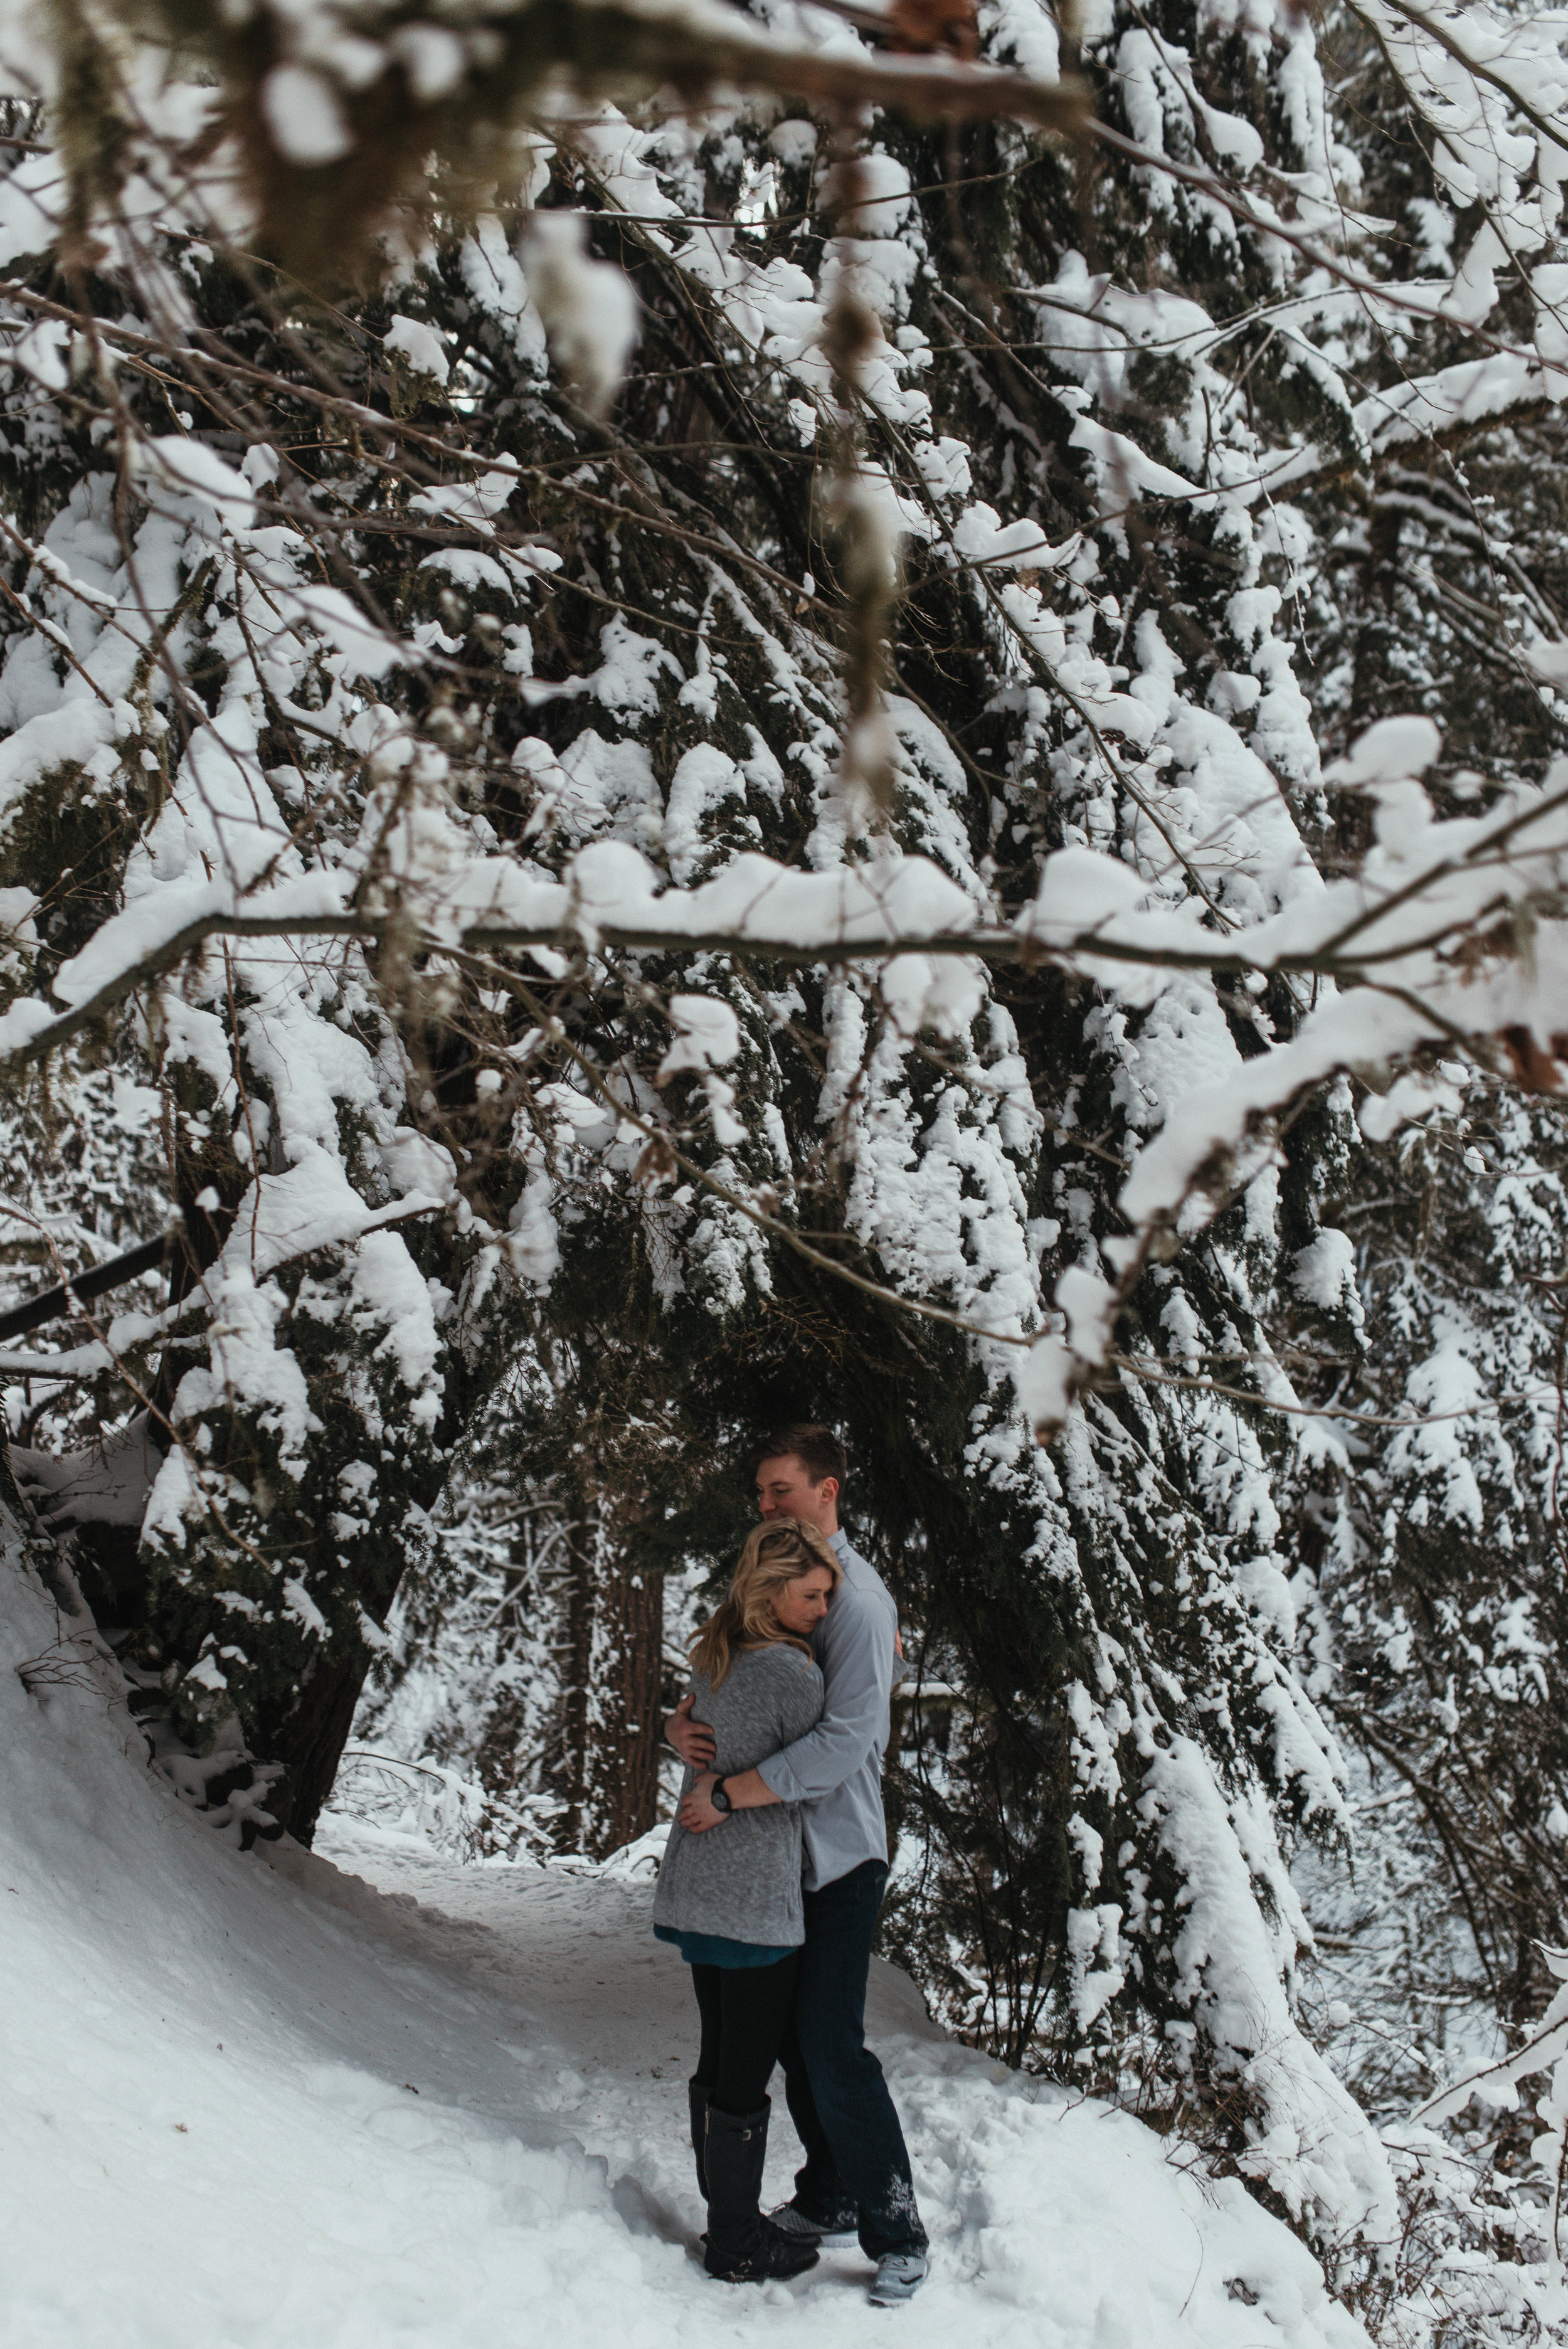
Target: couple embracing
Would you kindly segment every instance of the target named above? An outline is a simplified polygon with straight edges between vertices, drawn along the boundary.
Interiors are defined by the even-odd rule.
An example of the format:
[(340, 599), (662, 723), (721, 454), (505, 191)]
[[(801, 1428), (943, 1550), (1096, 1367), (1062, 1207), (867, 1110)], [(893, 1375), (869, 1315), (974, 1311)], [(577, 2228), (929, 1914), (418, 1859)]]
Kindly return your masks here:
[[(730, 2282), (789, 2278), (815, 2264), (820, 2244), (857, 2240), (878, 2267), (872, 2300), (892, 2306), (913, 2298), (929, 2267), (903, 2131), (879, 2063), (862, 2040), (871, 1946), (889, 1867), (881, 1783), (897, 1653), (897, 1611), (885, 1585), (839, 1529), (837, 1508), (846, 1454), (828, 1429), (802, 1424), (780, 1430), (762, 1447), (756, 1477), (763, 1522), (748, 1537), (727, 1599), (693, 1640), (691, 1685), (664, 1732), (687, 1765), (681, 1806), (659, 1870), (654, 1931), (676, 1945), (690, 1967), (702, 2026), (699, 2060), (689, 2087), (693, 2147), (707, 2217), (707, 2273)], [(768, 2217), (759, 2209), (770, 2106), (767, 2089), (776, 2064), (783, 2066), (788, 2107), (806, 2153), (791, 2200)]]

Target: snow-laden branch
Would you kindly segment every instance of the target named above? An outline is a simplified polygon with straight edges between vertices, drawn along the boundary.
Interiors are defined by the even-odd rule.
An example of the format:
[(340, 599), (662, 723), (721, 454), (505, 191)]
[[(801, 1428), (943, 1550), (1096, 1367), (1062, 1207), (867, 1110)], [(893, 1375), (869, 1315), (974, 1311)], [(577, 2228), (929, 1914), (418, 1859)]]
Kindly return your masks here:
[[(258, 1287), (279, 1270), (321, 1251), (351, 1247), (367, 1236), (440, 1213), (453, 1205), (456, 1192), (449, 1179), (435, 1189), (411, 1189), (379, 1207), (371, 1207), (344, 1179), (339, 1166), (319, 1152), (285, 1176), (262, 1175), (240, 1204), (233, 1226), (217, 1259), (182, 1298), (156, 1310), (134, 1309), (117, 1313), (90, 1341), (53, 1353), (0, 1349), (0, 1376), (70, 1382), (88, 1381), (122, 1368), (128, 1356), (189, 1335), (194, 1326), (218, 1312), (231, 1286)], [(440, 1152), (422, 1143), (414, 1154), (420, 1174), (441, 1175)]]
[[(1535, 1081), (1551, 1082), (1568, 1025), (1568, 928), (1560, 913), (1568, 877), (1568, 761), (1539, 789), (1509, 793), (1483, 814), (1438, 821), (1417, 777), (1439, 748), (1428, 720), (1385, 720), (1336, 771), (1338, 782), (1376, 801), (1376, 843), (1359, 873), (1307, 891), (1249, 927), (1216, 931), (1202, 903), (1171, 903), (1170, 882), (1086, 848), (1068, 848), (1046, 860), (1036, 898), (1011, 920), (1000, 919), (925, 858), (892, 854), (815, 874), (743, 854), (696, 889), (674, 887), (627, 843), (601, 842), (581, 851), (558, 879), (510, 857), (471, 857), (383, 885), (377, 909), (354, 902), (355, 874), (304, 874), (247, 893), (229, 880), (170, 885), (125, 906), (54, 979), (55, 1007), (24, 997), (0, 1018), (0, 1065), (14, 1073), (219, 937), (278, 942), (286, 954), (338, 937), (397, 939), (430, 954), (652, 952), (683, 961), (704, 952), (805, 964), (882, 963), (895, 992), (923, 999), (942, 957), (1045, 964), (1077, 972), (1130, 1002), (1147, 1001), (1173, 971), (1311, 974), (1338, 980), (1289, 1038), (1215, 1084), (1172, 1102), (1122, 1185), (1119, 1204), (1129, 1226), (1118, 1289), (1075, 1267), (1057, 1288), (1067, 1330), (1039, 1341), (1018, 1381), (1042, 1430), (1062, 1424), (1076, 1392), (1113, 1361), (1117, 1309), (1151, 1255), (1164, 1252), (1200, 1195), (1217, 1204), (1230, 1195), (1250, 1146), (1288, 1104), (1343, 1071), (1386, 1071), (1424, 1044), (1528, 1036)], [(54, 1361), (56, 1377), (103, 1367), (93, 1349), (81, 1363)]]
[[(52, 982), (58, 1012), (36, 997), (21, 998), (0, 1020), (1, 1065), (24, 1063), (51, 1050), (147, 979), (185, 959), (213, 937), (379, 937), (415, 931), (426, 950), (581, 947), (748, 953), (805, 963), (868, 959), (909, 953), (1070, 963), (1109, 983), (1137, 988), (1136, 969), (1367, 977), (1387, 989), (1434, 990), (1435, 1033), (1450, 1022), (1493, 1033), (1493, 1004), (1551, 1004), (1550, 983), (1515, 965), (1487, 1001), (1488, 1028), (1465, 1016), (1462, 996), (1478, 988), (1478, 926), (1507, 909), (1550, 908), (1568, 878), (1568, 761), (1559, 761), (1541, 788), (1519, 787), (1481, 814), (1438, 821), (1417, 777), (1438, 755), (1439, 738), (1427, 719), (1383, 720), (1334, 772), (1336, 782), (1377, 800), (1376, 843), (1358, 873), (1300, 894), (1279, 912), (1243, 928), (1213, 929), (1204, 902), (1172, 902), (1171, 873), (1150, 874), (1119, 858), (1075, 845), (1047, 857), (1035, 899), (1010, 919), (979, 904), (928, 858), (890, 851), (817, 874), (744, 853), (695, 890), (676, 886), (627, 843), (598, 842), (579, 852), (558, 878), (510, 856), (467, 857), (385, 888), (376, 909), (356, 901), (356, 874), (312, 872), (249, 890), (232, 880), (185, 882), (140, 897), (108, 920)], [(1461, 941), (1468, 941), (1462, 972), (1448, 968)], [(1563, 1003), (1542, 1035), (1568, 1019)]]
[[(38, 1060), (145, 983), (220, 938), (416, 937), (423, 951), (552, 948), (736, 953), (799, 963), (836, 963), (919, 954), (1065, 965), (1137, 997), (1171, 971), (1313, 975), (1372, 982), (1383, 1009), (1323, 1008), (1291, 1045), (1257, 1065), (1294, 1071), (1279, 1091), (1260, 1077), (1264, 1099), (1276, 1102), (1333, 1064), (1315, 1038), (1332, 1030), (1353, 1061), (1381, 1058), (1390, 1047), (1352, 1049), (1351, 1029), (1370, 1018), (1379, 1032), (1489, 1034), (1522, 1023), (1546, 1040), (1568, 1025), (1549, 919), (1527, 961), (1491, 925), (1503, 913), (1549, 916), (1568, 882), (1568, 761), (1559, 761), (1542, 786), (1509, 792), (1483, 814), (1438, 821), (1417, 777), (1439, 753), (1439, 735), (1427, 719), (1382, 720), (1335, 772), (1339, 784), (1377, 800), (1376, 843), (1358, 873), (1301, 893), (1278, 912), (1243, 928), (1214, 929), (1205, 903), (1173, 900), (1171, 874), (1142, 872), (1123, 859), (1074, 845), (1046, 858), (1035, 899), (1009, 919), (977, 903), (929, 858), (890, 851), (817, 874), (745, 853), (694, 890), (676, 886), (627, 843), (598, 842), (577, 853), (558, 879), (511, 857), (471, 857), (386, 888), (376, 908), (356, 902), (356, 874), (313, 872), (248, 891), (229, 881), (191, 882), (159, 889), (112, 916), (52, 982), (57, 1010), (38, 997), (22, 997), (0, 1019), (0, 1069)], [(1398, 1015), (1387, 1006), (1408, 996), (1420, 999)]]

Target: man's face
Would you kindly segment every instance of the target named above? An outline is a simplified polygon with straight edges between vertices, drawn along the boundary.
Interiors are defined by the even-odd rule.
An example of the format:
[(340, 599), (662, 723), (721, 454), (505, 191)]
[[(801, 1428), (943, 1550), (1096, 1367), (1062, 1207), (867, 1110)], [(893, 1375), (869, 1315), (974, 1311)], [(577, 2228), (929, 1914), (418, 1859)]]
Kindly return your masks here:
[(756, 1475), (760, 1515), (765, 1518), (792, 1516), (829, 1535), (837, 1530), (838, 1479), (830, 1476), (812, 1485), (803, 1462), (796, 1455), (789, 1454), (762, 1461)]

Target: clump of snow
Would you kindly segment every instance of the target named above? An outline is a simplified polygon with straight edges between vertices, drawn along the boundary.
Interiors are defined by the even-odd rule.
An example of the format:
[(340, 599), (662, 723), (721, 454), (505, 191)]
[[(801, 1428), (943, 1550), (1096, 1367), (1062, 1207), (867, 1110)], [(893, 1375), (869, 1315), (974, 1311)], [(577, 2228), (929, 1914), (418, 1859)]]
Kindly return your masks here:
[(255, 499), (251, 484), (201, 441), (181, 435), (164, 435), (139, 443), (134, 451), (134, 470), (149, 483), (189, 496), (212, 510), (236, 532), (247, 529), (254, 517)]
[(686, 1070), (701, 1070), (729, 1064), (739, 1051), (739, 1025), (732, 1007), (719, 999), (678, 994), (670, 999), (669, 1012), (675, 1038), (657, 1071), (661, 1080)]
[(263, 84), (261, 97), (263, 115), (276, 148), (289, 162), (306, 167), (319, 167), (336, 160), (350, 151), (353, 142), (335, 92), (325, 76), (309, 67), (290, 63), (274, 67)]
[(1109, 1353), (1114, 1332), (1114, 1294), (1101, 1277), (1088, 1267), (1068, 1267), (1057, 1280), (1055, 1296), (1066, 1324), (1065, 1335), (1048, 1334), (1041, 1338), (1012, 1369), (1015, 1392), (1032, 1425), (1043, 1435), (1054, 1433), (1067, 1423), (1075, 1393), (1086, 1376)]
[(1346, 1311), (1358, 1325), (1364, 1318), (1357, 1286), (1355, 1249), (1347, 1235), (1337, 1228), (1325, 1227), (1308, 1246), (1296, 1253), (1291, 1270), (1291, 1284), (1305, 1299), (1330, 1312)]
[(1325, 781), (1365, 792), (1376, 801), (1375, 835), (1392, 861), (1404, 854), (1411, 834), (1421, 834), (1433, 821), (1433, 804), (1417, 779), (1434, 763), (1441, 749), (1441, 732), (1430, 719), (1418, 716), (1401, 716), (1380, 720), (1360, 736), (1347, 755), (1325, 770)]
[(523, 267), (557, 367), (590, 412), (603, 413), (612, 405), (637, 336), (639, 306), (628, 278), (614, 265), (588, 257), (587, 223), (583, 213), (558, 210), (536, 212), (522, 247)]
[(455, 33), (435, 25), (416, 23), (399, 26), (388, 45), (404, 63), (414, 97), (423, 105), (448, 95), (460, 81), (468, 63), (463, 44)]
[(1458, 1116), (1463, 1105), (1460, 1092), (1428, 1071), (1410, 1071), (1399, 1077), (1384, 1096), (1370, 1092), (1361, 1105), (1357, 1119), (1363, 1132), (1374, 1142), (1387, 1141), (1403, 1123), (1427, 1118), (1435, 1109)]
[(928, 1027), (952, 1039), (965, 1035), (981, 1010), (985, 989), (983, 968), (963, 957), (902, 955), (892, 957), (883, 967), (879, 986), (882, 999), (901, 1034), (913, 1038)]
[(1398, 716), (1377, 721), (1360, 735), (1347, 754), (1326, 770), (1326, 779), (1357, 786), (1419, 776), (1433, 764), (1440, 752), (1442, 737), (1435, 722), (1422, 716)]
[(439, 385), (445, 386), (450, 374), (450, 362), (438, 333), (425, 323), (395, 313), (382, 344), (385, 351), (400, 358), (412, 373), (431, 378)]

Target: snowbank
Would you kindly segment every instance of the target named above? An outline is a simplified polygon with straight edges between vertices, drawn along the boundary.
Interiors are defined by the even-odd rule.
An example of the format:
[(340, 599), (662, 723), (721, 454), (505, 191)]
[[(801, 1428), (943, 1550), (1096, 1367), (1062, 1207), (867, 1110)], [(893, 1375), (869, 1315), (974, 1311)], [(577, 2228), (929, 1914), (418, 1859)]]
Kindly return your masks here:
[[(968, 2349), (1365, 2349), (1361, 2330), (1326, 2299), (1307, 2253), (1234, 2186), (1205, 2186), (1136, 2121), (1011, 2075), (936, 2035), (905, 1979), (879, 1967), (872, 2022), (906, 2118), (936, 2261), (932, 2286), (906, 2313), (872, 2312), (859, 2254), (832, 2254), (792, 2288), (723, 2289), (706, 2281), (692, 2256), (700, 2217), (681, 2133), (692, 2034), (684, 1968), (648, 1935), (645, 1885), (525, 1867), (460, 1869), (412, 1841), (337, 1821), (323, 1839), (358, 1876), (292, 1847), (240, 1855), (142, 1767), (134, 1726), (88, 1672), (28, 1694), (14, 1668), (57, 1638), (54, 1609), (9, 1551), (0, 1561), (0, 2026), (9, 2096), (3, 2157), (9, 2241), (0, 2287), (0, 2343), (22, 2349), (477, 2349), (566, 2340), (576, 2349), (699, 2349), (739, 2337), (834, 2349), (892, 2323), (912, 2349), (964, 2339)], [(777, 2132), (769, 2183), (784, 2193), (793, 2152), (787, 2124)]]

